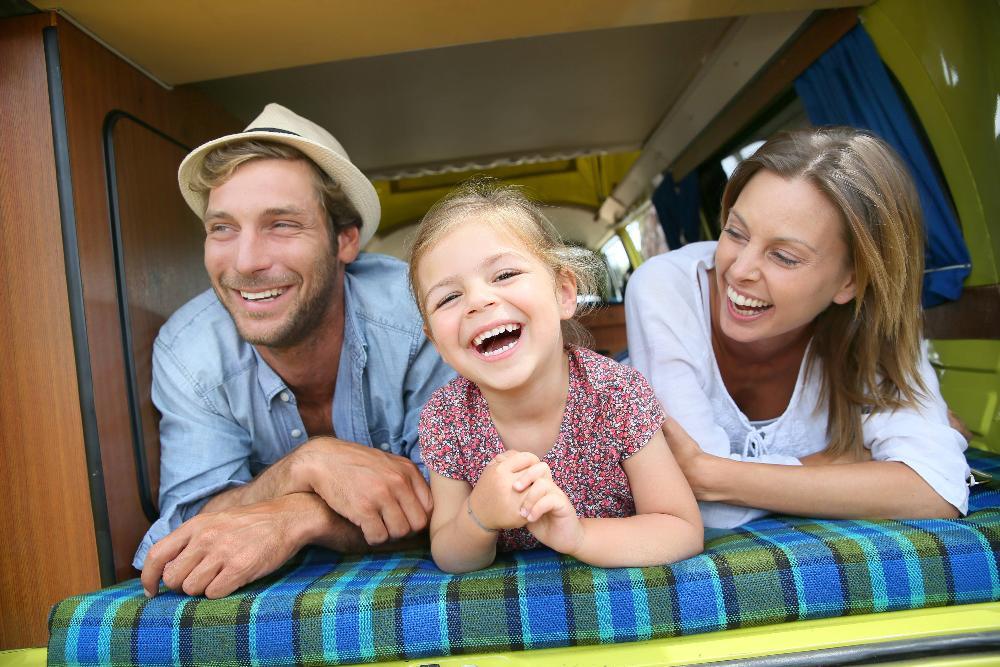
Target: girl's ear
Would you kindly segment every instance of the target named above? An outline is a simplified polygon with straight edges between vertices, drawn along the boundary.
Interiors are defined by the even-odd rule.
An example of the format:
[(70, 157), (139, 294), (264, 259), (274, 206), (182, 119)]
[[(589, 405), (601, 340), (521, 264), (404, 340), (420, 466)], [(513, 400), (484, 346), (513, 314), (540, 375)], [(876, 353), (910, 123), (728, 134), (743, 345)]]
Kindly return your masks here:
[(847, 276), (839, 291), (833, 296), (833, 302), (839, 305), (847, 304), (855, 298), (857, 290), (854, 271), (852, 269)]
[(573, 273), (565, 270), (560, 270), (556, 276), (556, 296), (561, 319), (568, 320), (572, 318), (576, 312), (578, 289), (576, 277)]

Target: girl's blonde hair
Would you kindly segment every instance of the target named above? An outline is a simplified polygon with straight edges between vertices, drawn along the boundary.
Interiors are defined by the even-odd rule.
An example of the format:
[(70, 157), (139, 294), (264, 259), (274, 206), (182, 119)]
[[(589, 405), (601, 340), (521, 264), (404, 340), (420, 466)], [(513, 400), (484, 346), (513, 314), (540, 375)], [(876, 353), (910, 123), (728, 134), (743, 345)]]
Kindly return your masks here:
[(724, 191), (721, 213), (723, 225), (743, 188), (757, 171), (766, 170), (788, 179), (804, 179), (818, 188), (840, 213), (857, 291), (853, 303), (831, 305), (816, 318), (808, 368), (821, 367), (823, 376), (821, 400), (829, 405), (828, 452), (834, 455), (860, 451), (862, 444), (862, 415), (870, 411), (888, 411), (915, 404), (926, 389), (919, 373), (922, 335), (921, 291), (923, 274), (924, 239), (919, 200), (908, 170), (888, 144), (867, 132), (847, 127), (824, 127), (777, 134), (737, 167)]
[[(492, 179), (478, 178), (464, 183), (434, 205), (422, 219), (411, 247), (409, 261), (409, 279), (413, 294), (425, 322), (427, 317), (416, 269), (427, 251), (456, 226), (471, 219), (488, 223), (514, 235), (557, 276), (561, 274), (572, 276), (576, 283), (578, 295), (598, 296), (603, 293), (606, 271), (604, 264), (592, 250), (565, 244), (558, 233), (536, 204), (532, 202), (515, 186), (505, 186)], [(590, 310), (598, 299), (586, 299), (578, 302), (574, 318), (561, 322), (564, 343), (587, 346), (593, 342), (590, 334), (576, 319)]]

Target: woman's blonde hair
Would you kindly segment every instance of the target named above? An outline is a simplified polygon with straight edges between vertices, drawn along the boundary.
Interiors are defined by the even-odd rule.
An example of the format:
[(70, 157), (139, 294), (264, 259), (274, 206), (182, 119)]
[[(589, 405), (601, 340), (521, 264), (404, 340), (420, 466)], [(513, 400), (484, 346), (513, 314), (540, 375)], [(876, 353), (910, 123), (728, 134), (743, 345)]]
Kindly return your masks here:
[[(556, 275), (568, 275), (575, 280), (578, 295), (598, 296), (603, 292), (606, 270), (602, 261), (589, 249), (564, 244), (558, 233), (536, 204), (532, 202), (515, 186), (505, 186), (492, 179), (478, 178), (464, 183), (435, 204), (425, 215), (419, 226), (411, 247), (409, 261), (409, 276), (411, 288), (420, 311), (426, 323), (427, 315), (416, 270), (422, 258), (438, 241), (461, 223), (471, 220), (486, 222), (515, 236)], [(561, 322), (564, 343), (587, 346), (593, 342), (590, 333), (575, 319), (590, 310), (597, 299), (579, 300), (574, 318)]]
[(723, 224), (746, 183), (760, 170), (767, 170), (786, 179), (804, 179), (817, 187), (840, 212), (857, 292), (852, 303), (831, 305), (816, 318), (808, 368), (820, 367), (823, 375), (821, 402), (829, 404), (828, 452), (834, 455), (860, 451), (862, 444), (862, 415), (872, 411), (888, 411), (915, 404), (926, 389), (919, 374), (922, 334), (921, 288), (923, 275), (924, 239), (919, 200), (908, 171), (896, 153), (885, 142), (867, 132), (847, 127), (824, 127), (777, 134), (736, 168), (724, 191), (721, 214)]

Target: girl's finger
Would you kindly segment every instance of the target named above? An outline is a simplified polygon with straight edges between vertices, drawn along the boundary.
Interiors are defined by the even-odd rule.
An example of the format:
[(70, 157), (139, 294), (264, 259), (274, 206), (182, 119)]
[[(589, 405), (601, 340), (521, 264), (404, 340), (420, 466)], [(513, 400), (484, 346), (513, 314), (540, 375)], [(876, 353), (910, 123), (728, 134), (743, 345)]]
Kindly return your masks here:
[(515, 491), (523, 491), (533, 484), (537, 480), (551, 476), (549, 466), (543, 462), (539, 462), (532, 465), (518, 474), (513, 483), (513, 487)]
[(533, 504), (529, 507), (525, 517), (529, 523), (537, 521), (547, 513), (552, 511), (560, 506), (563, 498), (562, 494), (554, 487), (553, 487)]

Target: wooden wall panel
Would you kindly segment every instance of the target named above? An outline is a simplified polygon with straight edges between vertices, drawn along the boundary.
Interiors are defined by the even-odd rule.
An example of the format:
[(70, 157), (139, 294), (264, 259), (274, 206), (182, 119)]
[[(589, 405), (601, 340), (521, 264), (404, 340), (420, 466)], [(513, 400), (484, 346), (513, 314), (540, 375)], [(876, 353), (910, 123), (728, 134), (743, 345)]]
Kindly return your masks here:
[(42, 32), (49, 20), (45, 14), (0, 20), (0, 170), (0, 314), (0, 338), (4, 350), (0, 357), (0, 509), (0, 649), (43, 645), (47, 639), (46, 620), (48, 609), (59, 599), (99, 587), (95, 533), (88, 484), (65, 273)]
[(162, 185), (174, 180), (178, 164), (189, 151), (129, 116), (117, 116), (110, 132), (117, 198), (117, 219), (122, 251), (124, 281), (131, 337), (131, 361), (135, 379), (152, 504), (158, 504), (159, 458), (158, 417), (150, 396), (152, 345), (158, 330), (176, 309), (211, 285), (203, 264), (204, 232), (199, 220), (185, 203), (178, 188), (166, 188)]
[[(125, 370), (112, 245), (102, 132), (105, 121), (111, 111), (125, 111), (185, 145), (195, 146), (210, 138), (240, 129), (240, 123), (193, 91), (162, 88), (70, 24), (57, 18), (76, 217), (93, 380), (94, 398), (114, 554), (114, 571), (119, 580), (137, 575), (130, 565), (135, 548), (148, 525), (140, 506), (126, 393)], [(149, 171), (142, 186), (144, 193), (159, 186), (165, 192), (177, 191), (176, 178), (170, 173), (177, 165), (171, 165), (172, 169)], [(171, 216), (174, 210), (149, 207), (148, 216)], [(179, 225), (190, 223), (190, 217), (175, 221)]]

